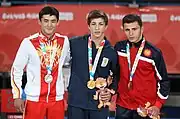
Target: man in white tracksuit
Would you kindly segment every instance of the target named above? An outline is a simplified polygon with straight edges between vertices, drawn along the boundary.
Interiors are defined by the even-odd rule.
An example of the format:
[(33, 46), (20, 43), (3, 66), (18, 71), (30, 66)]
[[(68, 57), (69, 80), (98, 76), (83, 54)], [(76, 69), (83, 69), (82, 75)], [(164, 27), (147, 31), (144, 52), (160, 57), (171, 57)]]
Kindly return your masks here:
[[(45, 116), (48, 119), (64, 119), (64, 100), (63, 102), (64, 87), (62, 69), (63, 64), (69, 53), (69, 41), (67, 37), (59, 34), (60, 33), (55, 33), (58, 24), (59, 18), (59, 13), (57, 9), (53, 7), (45, 6), (39, 13), (39, 23), (41, 27), (41, 31), (24, 39), (23, 40), (19, 48), (14, 61), (11, 72), (11, 82), (14, 101), (14, 104), (18, 112), (23, 112), (24, 116), (24, 119), (44, 119)], [(22, 91), (21, 87), (22, 83), (22, 77), (24, 69), (26, 70), (27, 74), (27, 83), (25, 89), (26, 96), (26, 100), (25, 105), (22, 99)]]

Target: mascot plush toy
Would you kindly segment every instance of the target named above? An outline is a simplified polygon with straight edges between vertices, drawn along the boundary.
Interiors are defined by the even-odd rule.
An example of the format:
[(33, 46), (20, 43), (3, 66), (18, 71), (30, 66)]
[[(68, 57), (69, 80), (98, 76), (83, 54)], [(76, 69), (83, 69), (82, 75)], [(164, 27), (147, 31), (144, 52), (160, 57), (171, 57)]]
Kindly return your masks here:
[(112, 103), (108, 102), (103, 102), (101, 99), (100, 94), (104, 92), (102, 91), (108, 91), (113, 94), (116, 92), (113, 90), (111, 90), (105, 87), (108, 85), (108, 84), (105, 78), (100, 77), (96, 79), (95, 85), (98, 90), (97, 90), (95, 95), (94, 96), (94, 100), (98, 100), (99, 98), (99, 103), (98, 108), (101, 108), (103, 105), (105, 108), (106, 104), (108, 106)]
[(145, 107), (141, 107), (137, 108), (137, 110), (138, 114), (142, 117), (144, 117), (148, 116), (153, 119), (160, 119), (160, 116), (159, 115), (156, 117), (149, 114), (148, 109), (151, 105), (150, 102), (147, 102), (145, 105)]

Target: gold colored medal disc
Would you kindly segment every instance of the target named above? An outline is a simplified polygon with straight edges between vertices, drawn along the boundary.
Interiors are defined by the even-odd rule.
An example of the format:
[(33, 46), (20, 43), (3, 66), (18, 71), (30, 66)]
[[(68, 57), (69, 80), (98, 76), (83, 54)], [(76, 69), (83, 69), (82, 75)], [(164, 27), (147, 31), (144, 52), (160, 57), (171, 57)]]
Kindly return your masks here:
[(93, 80), (89, 80), (87, 83), (87, 87), (90, 89), (94, 89), (95, 87), (95, 81)]

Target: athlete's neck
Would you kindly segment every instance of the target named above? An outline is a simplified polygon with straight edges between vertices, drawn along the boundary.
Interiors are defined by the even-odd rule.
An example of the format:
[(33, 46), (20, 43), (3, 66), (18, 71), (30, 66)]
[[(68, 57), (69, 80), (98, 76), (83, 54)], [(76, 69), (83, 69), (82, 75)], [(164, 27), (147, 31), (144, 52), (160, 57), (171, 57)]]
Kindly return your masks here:
[(49, 35), (50, 34), (47, 34), (42, 31), (40, 32), (46, 37), (48, 41), (51, 41), (54, 35), (54, 33)]
[(48, 37), (47, 35), (48, 41), (51, 41), (53, 37), (53, 35), (49, 35)]
[(91, 38), (94, 43), (95, 43), (96, 47), (96, 48), (100, 47), (100, 43), (104, 40), (104, 35), (103, 35), (100, 37), (93, 37), (91, 34)]
[(140, 41), (141, 41), (141, 40), (143, 36), (141, 35), (137, 41), (134, 42), (137, 43)]

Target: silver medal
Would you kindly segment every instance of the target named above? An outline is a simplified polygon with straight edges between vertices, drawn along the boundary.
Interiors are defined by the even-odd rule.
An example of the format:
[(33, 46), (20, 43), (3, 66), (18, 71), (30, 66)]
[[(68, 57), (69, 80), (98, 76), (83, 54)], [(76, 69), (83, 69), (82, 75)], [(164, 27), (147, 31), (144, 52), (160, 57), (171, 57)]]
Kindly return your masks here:
[(53, 79), (52, 75), (51, 74), (47, 74), (45, 77), (45, 82), (47, 83), (51, 83)]

